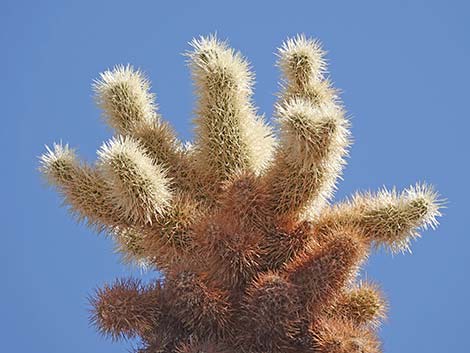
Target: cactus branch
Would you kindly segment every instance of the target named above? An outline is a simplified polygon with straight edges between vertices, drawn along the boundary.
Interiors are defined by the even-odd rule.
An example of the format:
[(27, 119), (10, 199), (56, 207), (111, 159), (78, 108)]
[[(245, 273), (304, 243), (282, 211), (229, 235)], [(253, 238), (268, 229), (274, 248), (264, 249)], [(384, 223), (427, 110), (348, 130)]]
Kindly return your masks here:
[(121, 280), (97, 290), (90, 300), (93, 307), (91, 319), (99, 332), (114, 339), (139, 337), (138, 353), (292, 353), (380, 353), (377, 329), (384, 318), (387, 305), (377, 286), (361, 280), (358, 270), (376, 246), (385, 246), (395, 252), (410, 249), (411, 241), (428, 227), (435, 228), (443, 204), (432, 187), (420, 183), (401, 192), (382, 190), (376, 193), (360, 193), (343, 203), (328, 205), (343, 167), (350, 142), (349, 124), (337, 93), (327, 76), (325, 54), (318, 41), (300, 35), (286, 41), (278, 51), (278, 65), (282, 72), (281, 87), (274, 111), (279, 134), (276, 141), (272, 130), (258, 113), (252, 100), (254, 76), (247, 59), (214, 36), (202, 37), (191, 42), (192, 50), (187, 54), (197, 96), (194, 143), (181, 144), (171, 126), (159, 115), (149, 81), (140, 71), (129, 66), (118, 66), (103, 73), (94, 85), (97, 100), (107, 122), (117, 133), (98, 152), (98, 161), (94, 166), (81, 162), (67, 145), (57, 144), (42, 156), (40, 170), (57, 189), (72, 212), (93, 227), (111, 234), (124, 261), (139, 264), (148, 270), (160, 270), (160, 279), (146, 284), (136, 280)]

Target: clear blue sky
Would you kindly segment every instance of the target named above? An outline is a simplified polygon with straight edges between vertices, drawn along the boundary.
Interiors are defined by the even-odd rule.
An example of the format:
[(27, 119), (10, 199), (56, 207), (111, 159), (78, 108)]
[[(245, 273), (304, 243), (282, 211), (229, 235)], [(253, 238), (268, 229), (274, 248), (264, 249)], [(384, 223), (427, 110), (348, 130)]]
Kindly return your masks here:
[(74, 223), (60, 203), (56, 193), (45, 187), (36, 169), (44, 145), (61, 139), (76, 147), (87, 160), (95, 159), (95, 151), (111, 133), (104, 125), (92, 100), (91, 81), (103, 70), (119, 63), (131, 63), (147, 72), (152, 81), (163, 114), (176, 128), (182, 139), (191, 139), (191, 119), (194, 102), (188, 69), (182, 55), (192, 37), (216, 32), (247, 56), (256, 70), (257, 78), (255, 98), (260, 109), (270, 117), (279, 74), (274, 65), (274, 49), (288, 36), (300, 32), (319, 38), (329, 52), (330, 70), (333, 80), (343, 92), (343, 98), (352, 120), (355, 143), (336, 198), (341, 199), (354, 191), (395, 185), (400, 189), (423, 179), (434, 184), (449, 202), (438, 231), (429, 231), (412, 247), (414, 255), (390, 256), (384, 253), (373, 255), (365, 269), (366, 276), (382, 284), (391, 305), (390, 318), (381, 331), (385, 352), (468, 352), (470, 239), (468, 235), (469, 189), (469, 157), (470, 7), (468, 1), (303, 1), (234, 1), (32, 1), (2, 0), (0, 6), (0, 62), (3, 72), (0, 80), (2, 161), (0, 179), (2, 186), (2, 224), (0, 312), (1, 351), (32, 353), (127, 352), (130, 343), (114, 344), (98, 335), (89, 327), (86, 296), (96, 287), (119, 276), (140, 275), (138, 271), (124, 267), (111, 250), (111, 242)]

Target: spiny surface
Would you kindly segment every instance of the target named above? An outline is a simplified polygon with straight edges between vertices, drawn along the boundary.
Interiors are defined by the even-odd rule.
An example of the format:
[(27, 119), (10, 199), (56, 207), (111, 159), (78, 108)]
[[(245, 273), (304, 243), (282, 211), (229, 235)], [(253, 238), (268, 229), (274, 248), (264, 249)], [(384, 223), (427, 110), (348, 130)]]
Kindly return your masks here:
[(162, 278), (148, 285), (134, 279), (121, 279), (96, 291), (91, 297), (92, 319), (99, 332), (114, 339), (140, 337), (141, 345), (137, 350), (142, 353), (222, 353), (226, 352), (265, 353), (371, 353), (381, 351), (376, 331), (385, 316), (387, 305), (377, 285), (360, 281), (358, 271), (373, 247), (382, 246), (394, 252), (407, 250), (420, 229), (436, 226), (441, 204), (435, 191), (427, 184), (418, 184), (402, 192), (382, 190), (376, 193), (359, 193), (347, 201), (330, 207), (329, 203), (344, 164), (350, 142), (349, 124), (337, 93), (326, 75), (325, 53), (318, 41), (299, 36), (287, 40), (278, 51), (278, 65), (282, 72), (282, 81), (275, 109), (278, 137), (256, 112), (251, 96), (254, 77), (247, 59), (214, 36), (192, 40), (188, 57), (197, 96), (195, 140), (193, 144), (182, 144), (158, 112), (154, 94), (150, 92), (150, 83), (141, 72), (130, 66), (119, 66), (103, 73), (94, 84), (97, 104), (103, 109), (105, 121), (117, 132), (99, 151), (95, 165), (81, 162), (69, 145), (56, 144), (41, 157), (41, 171), (63, 196), (73, 214), (93, 227), (112, 236), (123, 259), (161, 272)]

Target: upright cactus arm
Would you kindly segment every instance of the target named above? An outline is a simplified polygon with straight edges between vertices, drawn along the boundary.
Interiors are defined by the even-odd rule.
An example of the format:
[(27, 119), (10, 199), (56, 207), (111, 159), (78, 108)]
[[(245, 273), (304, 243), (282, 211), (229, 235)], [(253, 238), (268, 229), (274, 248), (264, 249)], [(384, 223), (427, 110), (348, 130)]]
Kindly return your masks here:
[(100, 79), (96, 80), (94, 84), (94, 88), (96, 95), (96, 102), (102, 108), (105, 120), (119, 134), (132, 134), (138, 125), (151, 123), (160, 118), (156, 113), (155, 96), (150, 91), (150, 83), (141, 71), (134, 69), (131, 65), (126, 66), (118, 65), (112, 70), (107, 70), (100, 75)]
[(337, 178), (341, 171), (349, 142), (348, 124), (341, 107), (337, 102), (336, 94), (324, 77), (325, 63), (323, 57), (324, 53), (317, 42), (299, 36), (286, 42), (279, 51), (279, 62), (284, 78), (284, 86), (276, 109), (280, 131), (281, 141), (274, 160), (265, 177), (265, 181), (272, 194), (271, 201), (274, 213), (284, 219), (294, 220), (311, 216), (313, 209), (316, 213), (331, 195)]
[(103, 145), (100, 151), (97, 166), (90, 166), (78, 161), (73, 151), (67, 146), (56, 145), (43, 156), (41, 169), (51, 183), (57, 186), (72, 209), (80, 219), (85, 219), (100, 230), (107, 230), (115, 235), (118, 250), (123, 254), (125, 259), (141, 262), (155, 262), (155, 258), (159, 258), (158, 264), (165, 269), (171, 261), (169, 257), (182, 253), (177, 249), (187, 245), (187, 237), (192, 221), (200, 212), (196, 198), (195, 175), (188, 153), (182, 146), (167, 123), (163, 122), (157, 111), (154, 96), (150, 91), (150, 84), (141, 71), (135, 69), (130, 66), (118, 66), (111, 70), (105, 71), (94, 84), (97, 102), (102, 109), (107, 123), (117, 131), (118, 135)]
[(387, 308), (387, 305), (377, 285), (365, 282), (354, 288), (344, 291), (337, 299), (332, 307), (328, 309), (328, 316), (338, 318), (339, 316), (342, 320), (350, 322), (357, 326), (368, 326), (374, 328), (378, 326), (385, 317)]
[(150, 83), (143, 73), (129, 65), (127, 66), (118, 65), (114, 69), (105, 71), (94, 84), (97, 104), (102, 108), (105, 121), (119, 134), (134, 138), (145, 148), (150, 157), (167, 169), (174, 186), (187, 192), (192, 192), (195, 186), (192, 180), (193, 175), (189, 158), (181, 143), (167, 122), (163, 121), (161, 116), (158, 112), (154, 94), (150, 92)]
[(207, 187), (217, 187), (237, 172), (250, 171), (260, 173), (270, 158), (273, 140), (271, 131), (257, 115), (251, 101), (253, 76), (248, 63), (240, 54), (235, 52), (224, 43), (212, 36), (207, 38), (201, 38), (192, 42), (193, 51), (188, 54), (190, 65), (198, 99), (195, 122), (197, 126), (195, 143), (197, 168), (207, 179)]
[(80, 221), (85, 220), (90, 225), (100, 230), (107, 229), (111, 229), (118, 226), (127, 226), (127, 220), (121, 219), (117, 213), (109, 197), (111, 193), (110, 187), (106, 180), (96, 167), (88, 165), (77, 158), (75, 151), (71, 149), (68, 145), (54, 144), (52, 149), (48, 148), (46, 153), (41, 156), (41, 163), (40, 170), (46, 177), (49, 183), (57, 188), (64, 198), (64, 203), (70, 206), (71, 212), (75, 214)]
[(301, 302), (312, 315), (318, 317), (325, 307), (332, 304), (341, 291), (353, 277), (364, 258), (366, 252), (364, 243), (358, 238), (354, 232), (338, 232), (329, 242), (322, 247), (317, 249), (311, 253), (302, 254), (290, 262), (286, 268), (286, 275), (289, 281), (299, 288)]
[(125, 220), (130, 224), (150, 224), (169, 207), (172, 196), (168, 179), (163, 168), (154, 162), (139, 145), (134, 139), (126, 137), (118, 137), (103, 145), (99, 153), (99, 166), (111, 190), (110, 203), (115, 206), (117, 217)]

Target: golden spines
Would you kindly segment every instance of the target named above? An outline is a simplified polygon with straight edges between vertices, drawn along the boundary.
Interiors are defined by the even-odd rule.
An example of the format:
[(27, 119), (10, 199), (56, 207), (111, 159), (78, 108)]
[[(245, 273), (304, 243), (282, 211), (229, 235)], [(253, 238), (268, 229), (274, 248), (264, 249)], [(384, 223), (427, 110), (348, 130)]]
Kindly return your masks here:
[(343, 292), (338, 298), (329, 313), (333, 317), (348, 321), (357, 326), (362, 326), (377, 327), (386, 316), (387, 304), (377, 286), (370, 283), (362, 283), (357, 287)]
[(241, 171), (251, 171), (258, 173), (264, 168), (272, 149), (272, 135), (270, 130), (256, 114), (251, 102), (253, 74), (249, 71), (249, 64), (240, 54), (236, 53), (223, 42), (211, 36), (191, 41), (193, 51), (188, 54), (194, 82), (197, 90), (198, 98), (196, 125), (196, 140), (195, 147), (198, 153), (196, 157), (199, 170), (209, 178), (208, 183), (212, 182), (219, 183), (224, 181), (234, 173)]
[(325, 232), (332, 228), (348, 226), (354, 226), (364, 238), (379, 246), (383, 245), (395, 252), (409, 250), (410, 241), (419, 236), (419, 229), (433, 228), (438, 224), (437, 219), (441, 214), (440, 210), (442, 203), (433, 188), (424, 184), (418, 184), (401, 192), (382, 190), (375, 194), (369, 193), (356, 195), (351, 201), (337, 205), (323, 214), (318, 221), (318, 225)]
[(175, 196), (171, 196), (170, 183), (163, 170), (151, 159), (136, 141), (129, 137), (120, 136), (112, 140), (102, 148), (98, 167), (92, 167), (78, 160), (74, 151), (67, 146), (56, 145), (41, 157), (41, 171), (51, 184), (55, 185), (64, 196), (64, 200), (79, 220), (85, 220), (92, 226), (100, 230), (105, 230), (113, 235), (118, 250), (126, 261), (132, 261), (145, 266), (153, 264), (165, 269), (186, 253), (191, 246), (189, 234), (192, 224), (201, 214), (199, 205), (190, 197), (184, 197), (180, 192)]
[(136, 124), (130, 135), (140, 142), (140, 143), (152, 158), (169, 168), (175, 168), (178, 163), (181, 163), (180, 158), (182, 158), (182, 147), (180, 143), (176, 138), (174, 131), (168, 123), (158, 120)]
[(119, 136), (104, 144), (99, 152), (99, 165), (112, 192), (110, 196), (111, 201), (120, 217), (130, 223), (134, 222), (140, 224), (151, 223), (168, 208), (172, 196), (169, 187), (169, 181), (163, 168), (155, 163), (146, 153), (136, 141), (129, 137)]
[(326, 208), (342, 169), (349, 144), (349, 125), (337, 94), (326, 74), (325, 54), (318, 42), (301, 36), (287, 40), (278, 52), (283, 79), (275, 112), (279, 129), (279, 143), (275, 142), (271, 130), (257, 114), (252, 102), (253, 75), (247, 61), (224, 43), (212, 36), (193, 41), (189, 61), (198, 96), (195, 143), (182, 145), (169, 125), (161, 120), (148, 81), (140, 71), (121, 66), (105, 72), (95, 84), (98, 103), (103, 109), (107, 121), (118, 134), (100, 149), (97, 167), (80, 162), (68, 146), (56, 145), (41, 158), (41, 170), (59, 190), (78, 217), (112, 234), (125, 260), (136, 262), (160, 271), (164, 279), (149, 287), (133, 280), (119, 281), (98, 291), (92, 299), (94, 309), (92, 319), (100, 332), (114, 338), (139, 336), (142, 343), (141, 353), (225, 353), (238, 351), (256, 353), (372, 353), (381, 351), (374, 331), (385, 315), (386, 303), (375, 285), (355, 281), (360, 266), (373, 245), (386, 245), (394, 251), (407, 249), (420, 228), (435, 227), (442, 203), (430, 186), (418, 185), (398, 194), (395, 190), (356, 195), (351, 201)]
[(324, 65), (323, 52), (317, 43), (301, 36), (286, 42), (279, 52), (279, 65), (282, 69), (285, 81), (276, 110), (280, 132), (280, 143), (271, 166), (267, 171), (266, 182), (271, 189), (274, 213), (284, 219), (295, 218), (308, 218), (317, 213), (324, 203), (331, 197), (337, 178), (341, 172), (349, 142), (349, 124), (345, 118), (343, 109), (337, 102), (336, 95), (323, 78)]
[(327, 67), (325, 58), (326, 52), (322, 49), (319, 41), (307, 38), (303, 34), (286, 40), (278, 51), (278, 65), (283, 73), (282, 90), (280, 94), (281, 102), (285, 102), (291, 99), (299, 99), (304, 100), (310, 103), (314, 106), (328, 105), (333, 104), (339, 106), (337, 93), (326, 76)]
[(326, 63), (324, 59), (325, 53), (318, 41), (306, 38), (303, 34), (285, 41), (278, 52), (278, 64), (284, 74), (286, 81), (287, 89), (300, 92), (310, 85), (312, 85), (321, 81), (326, 70)]
[(120, 65), (101, 74), (100, 79), (95, 81), (94, 88), (98, 105), (102, 108), (107, 123), (117, 131), (119, 135), (131, 136), (146, 150), (148, 155), (168, 170), (175, 184), (187, 192), (192, 192), (194, 188), (189, 177), (191, 166), (188, 158), (185, 154), (184, 149), (176, 137), (175, 133), (168, 123), (164, 121), (158, 113), (154, 94), (150, 92), (150, 82), (140, 70), (134, 69), (131, 65), (125, 66)]
[(136, 70), (130, 65), (126, 66), (118, 65), (112, 70), (107, 70), (100, 75), (100, 79), (95, 81), (94, 88), (98, 105), (102, 108), (105, 118), (109, 125), (115, 129), (119, 134), (126, 134), (132, 132), (135, 127), (142, 123), (150, 123), (156, 119), (156, 115), (154, 99), (154, 95), (149, 92), (150, 87), (150, 83), (140, 70)]
[(313, 348), (315, 352), (322, 353), (381, 353), (381, 346), (374, 332), (367, 328), (354, 326), (351, 322), (334, 319), (329, 320), (323, 320), (312, 329), (314, 340)]
[(110, 190), (105, 178), (101, 175), (97, 169), (78, 160), (75, 152), (66, 145), (54, 144), (52, 149), (47, 148), (47, 152), (41, 156), (41, 165), (40, 170), (46, 177), (49, 183), (57, 188), (64, 198), (64, 202), (69, 205), (72, 213), (76, 215), (79, 220), (86, 220), (88, 224), (100, 230), (124, 224), (127, 222), (118, 217), (114, 210), (114, 206), (110, 202), (109, 198)]

